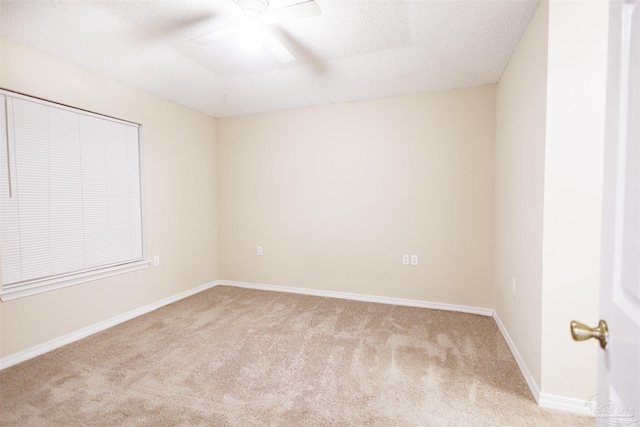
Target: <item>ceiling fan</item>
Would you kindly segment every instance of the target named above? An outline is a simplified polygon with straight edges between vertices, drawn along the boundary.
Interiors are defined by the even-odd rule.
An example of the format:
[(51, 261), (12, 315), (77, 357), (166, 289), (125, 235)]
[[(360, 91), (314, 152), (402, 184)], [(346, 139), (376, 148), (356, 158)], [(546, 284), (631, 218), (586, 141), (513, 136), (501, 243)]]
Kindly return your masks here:
[(294, 57), (289, 50), (278, 41), (265, 27), (266, 26), (320, 15), (321, 11), (315, 0), (277, 0), (278, 7), (272, 6), (268, 0), (233, 0), (238, 9), (236, 12), (242, 15), (244, 19), (236, 25), (232, 25), (206, 34), (191, 40), (203, 46), (227, 37), (236, 36), (239, 44), (247, 50), (257, 50), (264, 46), (268, 49), (283, 63), (292, 61)]

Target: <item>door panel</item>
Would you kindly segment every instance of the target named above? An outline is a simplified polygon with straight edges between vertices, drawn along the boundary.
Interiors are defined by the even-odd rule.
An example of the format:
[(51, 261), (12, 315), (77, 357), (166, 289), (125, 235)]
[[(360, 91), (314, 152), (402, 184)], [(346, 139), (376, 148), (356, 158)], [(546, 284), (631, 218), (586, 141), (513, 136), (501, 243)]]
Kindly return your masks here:
[(640, 4), (639, 0), (615, 1), (610, 2), (609, 53), (604, 180), (602, 259), (602, 270), (600, 304), (601, 318), (607, 321), (609, 329), (610, 341), (605, 351), (600, 352), (598, 374), (598, 425), (626, 425), (636, 422), (640, 413)]

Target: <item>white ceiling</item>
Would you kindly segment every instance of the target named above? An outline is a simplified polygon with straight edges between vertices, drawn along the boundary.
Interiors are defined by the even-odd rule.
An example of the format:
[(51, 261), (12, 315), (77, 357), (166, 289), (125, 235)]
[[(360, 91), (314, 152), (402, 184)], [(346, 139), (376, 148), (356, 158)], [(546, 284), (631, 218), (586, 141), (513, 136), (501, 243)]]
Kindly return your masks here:
[[(4, 1), (1, 5), (0, 27), (2, 36), (212, 116), (220, 117), (434, 91), (496, 83), (538, 5), (539, 0), (429, 0), (425, 1), (371, 0), (316, 0), (323, 13), (319, 16), (270, 27), (273, 34), (297, 58), (292, 62), (282, 64), (267, 50), (251, 53), (241, 49), (234, 38), (220, 40), (203, 47), (190, 40), (226, 26), (236, 17), (233, 0), (97, 1)], [(272, 5), (286, 0), (270, 0)]]

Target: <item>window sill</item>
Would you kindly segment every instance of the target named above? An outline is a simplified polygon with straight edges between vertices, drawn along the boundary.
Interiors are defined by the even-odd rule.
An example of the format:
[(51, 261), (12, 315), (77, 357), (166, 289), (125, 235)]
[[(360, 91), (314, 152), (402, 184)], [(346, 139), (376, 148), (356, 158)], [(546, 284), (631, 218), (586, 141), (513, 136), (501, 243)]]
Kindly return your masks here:
[(87, 272), (31, 283), (18, 285), (0, 290), (0, 300), (7, 301), (42, 293), (49, 291), (71, 286), (92, 281), (147, 268), (150, 264), (150, 260), (142, 260), (122, 265), (109, 267), (89, 272)]

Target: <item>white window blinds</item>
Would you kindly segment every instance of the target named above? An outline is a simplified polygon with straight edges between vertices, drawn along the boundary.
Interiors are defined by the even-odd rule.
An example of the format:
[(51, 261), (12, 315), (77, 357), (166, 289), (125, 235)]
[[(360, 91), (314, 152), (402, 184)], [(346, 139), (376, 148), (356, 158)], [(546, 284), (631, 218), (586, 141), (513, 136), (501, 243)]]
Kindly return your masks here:
[(141, 260), (143, 256), (139, 132), (136, 125), (54, 104), (22, 97), (2, 96), (0, 100), (1, 139), (0, 144), (0, 254), (2, 262), (2, 290), (33, 284), (53, 278), (92, 271)]

